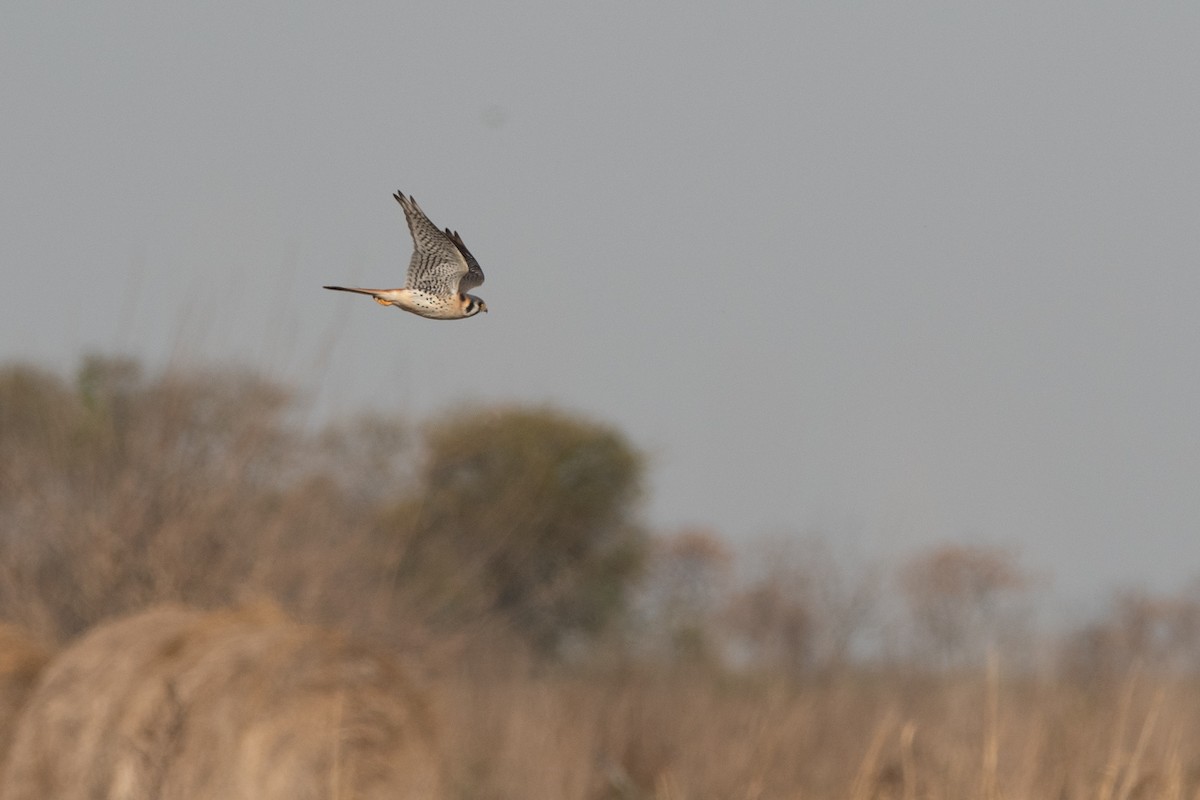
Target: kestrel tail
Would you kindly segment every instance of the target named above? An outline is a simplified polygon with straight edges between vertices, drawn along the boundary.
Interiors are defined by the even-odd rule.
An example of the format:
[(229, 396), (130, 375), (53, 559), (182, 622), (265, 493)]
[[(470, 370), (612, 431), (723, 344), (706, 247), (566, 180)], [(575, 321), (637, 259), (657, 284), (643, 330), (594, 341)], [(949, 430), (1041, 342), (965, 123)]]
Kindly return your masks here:
[(379, 305), (390, 305), (430, 319), (463, 319), (488, 310), (483, 299), (465, 292), (482, 284), (485, 276), (478, 262), (469, 251), (456, 231), (438, 229), (428, 218), (413, 197), (398, 192), (393, 195), (404, 211), (414, 246), (404, 287), (392, 289), (378, 289), (332, 286), (323, 288), (371, 295)]

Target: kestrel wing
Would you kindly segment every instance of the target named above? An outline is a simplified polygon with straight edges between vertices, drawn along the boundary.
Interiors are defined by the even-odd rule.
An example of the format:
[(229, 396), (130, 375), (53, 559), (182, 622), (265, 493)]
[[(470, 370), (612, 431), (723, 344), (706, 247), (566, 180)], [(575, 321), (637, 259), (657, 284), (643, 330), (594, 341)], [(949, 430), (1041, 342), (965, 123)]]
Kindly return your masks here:
[(479, 263), (467, 248), (458, 232), (445, 228), (445, 234), (459, 251), (468, 266), (468, 271), (459, 279), (459, 292), (466, 292), (482, 284), (486, 279)]
[(413, 198), (398, 192), (393, 196), (403, 208), (414, 244), (414, 249), (407, 273), (405, 288), (420, 290), (438, 296), (451, 296), (458, 293), (460, 279), (469, 272), (469, 265), (458, 248), (447, 236), (431, 222)]

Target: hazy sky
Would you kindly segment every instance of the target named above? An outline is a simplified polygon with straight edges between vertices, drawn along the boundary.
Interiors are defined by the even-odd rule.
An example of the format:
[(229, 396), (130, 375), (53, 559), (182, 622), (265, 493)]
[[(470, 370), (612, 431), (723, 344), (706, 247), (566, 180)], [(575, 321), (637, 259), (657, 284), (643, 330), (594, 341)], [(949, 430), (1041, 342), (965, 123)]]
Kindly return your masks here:
[[(1073, 604), (1120, 583), (1171, 589), (1200, 572), (1200, 7), (1091, 3), (926, 4), (669, 2), (642, 6), (520, 1), (506, 4), (394, 3), (7, 4), (0, 30), (0, 271), (0, 360), (37, 359), (66, 372), (84, 351), (135, 353), (156, 364), (177, 353), (250, 362), (306, 389), (328, 410), (374, 407), (419, 416), (457, 401), (550, 402), (617, 425), (652, 456), (649, 520), (662, 527), (698, 522), (737, 538), (765, 531), (825, 529), (869, 553), (897, 556), (942, 540), (1012, 545)], [(436, 224), (457, 228), (485, 268), (488, 315), (460, 322), (431, 322), (320, 285), (399, 285), (411, 248), (394, 189), (414, 193)]]

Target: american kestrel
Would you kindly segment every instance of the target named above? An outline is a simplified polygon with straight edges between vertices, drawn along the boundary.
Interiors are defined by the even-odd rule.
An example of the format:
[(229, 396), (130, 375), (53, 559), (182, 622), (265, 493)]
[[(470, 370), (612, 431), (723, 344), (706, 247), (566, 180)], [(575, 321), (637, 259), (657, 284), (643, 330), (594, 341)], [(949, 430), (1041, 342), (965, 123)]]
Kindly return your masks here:
[(439, 230), (428, 218), (413, 197), (398, 192), (393, 195), (404, 211), (414, 245), (404, 287), (395, 289), (376, 289), (329, 286), (323, 288), (371, 295), (379, 305), (390, 305), (430, 319), (463, 319), (488, 310), (484, 300), (465, 292), (484, 283), (484, 274), (478, 262), (468, 250), (457, 232), (449, 229)]

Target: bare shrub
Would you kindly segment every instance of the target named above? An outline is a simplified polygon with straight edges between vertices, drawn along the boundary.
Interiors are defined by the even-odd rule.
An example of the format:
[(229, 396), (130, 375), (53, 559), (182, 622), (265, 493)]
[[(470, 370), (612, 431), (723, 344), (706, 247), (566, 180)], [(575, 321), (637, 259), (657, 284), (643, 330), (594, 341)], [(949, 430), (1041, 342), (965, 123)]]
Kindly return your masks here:
[(428, 798), (440, 796), (440, 771), (426, 699), (393, 659), (332, 632), (293, 624), (271, 607), (206, 614), (176, 607), (162, 607), (97, 628), (53, 660), (25, 708), (4, 774), (2, 797), (9, 800), (90, 798), (169, 799)]
[(880, 580), (874, 565), (838, 552), (825, 539), (811, 536), (796, 538), (775, 537), (758, 541), (750, 576), (732, 597), (725, 616), (725, 628), (735, 648), (749, 665), (793, 676), (816, 673), (827, 675), (849, 667), (855, 646), (875, 632)]
[(6, 579), (0, 582), (0, 614), (62, 639), (73, 635), (102, 619), (166, 600), (216, 606), (230, 602), (260, 560), (267, 539), (257, 533), (272, 529), (291, 463), (282, 415), (287, 400), (285, 391), (247, 372), (199, 369), (146, 379), (135, 365), (124, 360), (85, 359), (73, 388), (48, 375), (17, 367), (0, 376), (0, 413), (7, 423), (0, 431), (0, 472), (6, 479), (0, 501), (0, 558)]
[(1114, 592), (1106, 612), (1102, 617), (1068, 633), (1060, 643), (1061, 665), (1069, 674), (1091, 680), (1108, 679), (1137, 667), (1164, 674), (1196, 674), (1200, 669), (1200, 579), (1196, 579), (1176, 592), (1153, 592), (1143, 589), (1127, 589)]
[(652, 541), (640, 595), (641, 617), (646, 630), (641, 632), (652, 648), (657, 644), (671, 659), (702, 662), (719, 658), (720, 641), (717, 637), (717, 620), (727, 601), (733, 563), (733, 554), (716, 534), (706, 529), (690, 527), (669, 535), (656, 537)]
[(1003, 548), (946, 544), (934, 547), (913, 557), (900, 571), (901, 588), (919, 645), (924, 651), (926, 659), (948, 665), (980, 658), (986, 646), (997, 644), (1005, 627), (1016, 628), (1019, 609), (1017, 602), (1031, 585), (1031, 579), (1020, 566), (1015, 554)]

